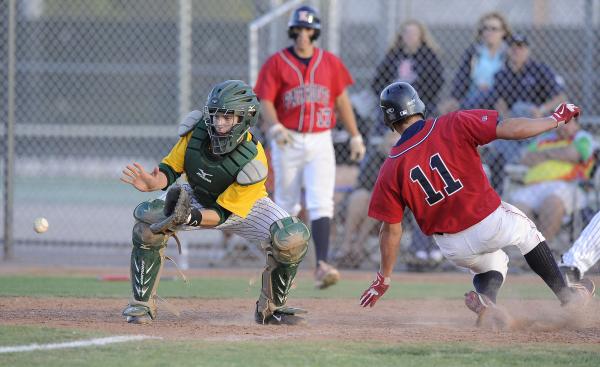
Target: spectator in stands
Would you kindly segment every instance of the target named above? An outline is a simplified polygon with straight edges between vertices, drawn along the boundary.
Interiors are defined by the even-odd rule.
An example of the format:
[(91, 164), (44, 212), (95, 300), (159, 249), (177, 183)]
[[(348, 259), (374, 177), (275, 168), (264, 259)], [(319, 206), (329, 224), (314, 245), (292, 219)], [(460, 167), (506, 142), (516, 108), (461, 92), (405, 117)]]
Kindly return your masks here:
[[(495, 105), (495, 109), (506, 117), (524, 117), (537, 118), (549, 115), (562, 101), (566, 100), (562, 80), (546, 64), (532, 60), (528, 40), (524, 35), (516, 34), (509, 39), (508, 59), (505, 67), (495, 75), (491, 100)], [(492, 184), (497, 190), (501, 190), (501, 186), (504, 175), (504, 167), (506, 163), (518, 163), (529, 141), (495, 140), (485, 156), (485, 161), (490, 167)]]
[(390, 149), (399, 138), (398, 134), (387, 129), (383, 123), (373, 121), (371, 132), (369, 136), (367, 152), (365, 158), (361, 161), (356, 184), (353, 190), (347, 199), (344, 228), (344, 233), (341, 246), (341, 253), (338, 257), (338, 266), (356, 268), (360, 266), (363, 258), (367, 255), (365, 245), (369, 234), (378, 222), (368, 216), (367, 213), (371, 192), (376, 181), (379, 168), (387, 156)]
[[(396, 81), (409, 82), (417, 88), (424, 103), (433, 110), (438, 101), (438, 94), (444, 82), (443, 68), (439, 58), (439, 46), (424, 24), (411, 18), (402, 24), (394, 42), (376, 69), (371, 88), (377, 98), (386, 86)], [(368, 148), (365, 158), (361, 163), (356, 185), (347, 202), (347, 211), (345, 217), (345, 230), (341, 246), (343, 253), (340, 257), (340, 266), (358, 267), (365, 252), (365, 243), (369, 234), (377, 222), (367, 216), (368, 203), (380, 166), (399, 137), (397, 133), (389, 130), (381, 121), (381, 111), (377, 109), (378, 115), (372, 123), (368, 138)], [(412, 252), (422, 254), (425, 258), (431, 249), (438, 251), (431, 238), (423, 235), (418, 226), (414, 225), (411, 247)], [(429, 263), (429, 259), (420, 259)]]
[(384, 58), (376, 68), (375, 77), (371, 85), (373, 91), (377, 97), (385, 87), (395, 81), (401, 81), (411, 83), (420, 93), (421, 99), (431, 110), (438, 102), (438, 94), (444, 82), (443, 68), (438, 56), (439, 52), (439, 47), (427, 28), (424, 24), (416, 20), (411, 19), (403, 23), (394, 43), (388, 50)]
[(466, 49), (460, 62), (458, 71), (454, 78), (450, 98), (439, 105), (441, 115), (458, 109), (490, 108), (489, 99), (492, 89), (495, 75), (504, 66), (508, 47), (506, 41), (512, 36), (508, 23), (502, 14), (495, 12), (483, 15), (479, 20), (475, 42)]
[(492, 99), (495, 103), (495, 108), (506, 117), (525, 117), (538, 118), (550, 114), (562, 102), (567, 99), (563, 89), (563, 82), (546, 64), (532, 60), (528, 40), (524, 35), (516, 34), (511, 37), (509, 43), (508, 59), (505, 67), (495, 75)]
[(524, 179), (525, 186), (512, 192), (512, 201), (529, 217), (536, 218), (537, 226), (549, 242), (554, 239), (560, 229), (564, 216), (572, 214), (574, 210), (580, 210), (586, 205), (584, 193), (577, 183), (578, 179), (588, 178), (593, 165), (593, 154), (596, 144), (591, 134), (581, 129), (576, 119), (570, 123), (562, 126), (554, 131), (541, 135), (530, 144), (527, 151), (520, 162), (529, 167)]

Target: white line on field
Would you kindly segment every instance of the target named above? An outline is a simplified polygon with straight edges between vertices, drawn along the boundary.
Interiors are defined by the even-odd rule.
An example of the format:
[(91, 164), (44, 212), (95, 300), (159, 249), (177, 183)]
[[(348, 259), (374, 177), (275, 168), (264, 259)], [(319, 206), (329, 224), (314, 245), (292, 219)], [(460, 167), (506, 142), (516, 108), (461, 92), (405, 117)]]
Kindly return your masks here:
[(25, 352), (39, 350), (46, 350), (70, 348), (74, 348), (90, 346), (100, 346), (114, 343), (118, 343), (148, 339), (161, 339), (163, 338), (143, 335), (126, 335), (124, 336), (117, 336), (84, 340), (60, 343), (42, 344), (35, 344), (15, 346), (5, 347), (0, 347), (0, 353)]

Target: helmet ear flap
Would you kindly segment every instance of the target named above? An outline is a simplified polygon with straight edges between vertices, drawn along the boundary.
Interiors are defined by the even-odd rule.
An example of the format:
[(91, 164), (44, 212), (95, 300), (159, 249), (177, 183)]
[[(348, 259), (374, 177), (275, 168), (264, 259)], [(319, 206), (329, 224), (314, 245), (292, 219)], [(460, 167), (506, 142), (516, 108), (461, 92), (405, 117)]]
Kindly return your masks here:
[(311, 41), (315, 41), (319, 38), (320, 34), (320, 29), (315, 29), (313, 36), (311, 37)]
[[(288, 36), (289, 38), (294, 40), (296, 39), (298, 35), (294, 32), (292, 28), (289, 28), (288, 31)], [(320, 34), (320, 30), (316, 28), (312, 36), (311, 37), (311, 41), (315, 41), (319, 38)]]
[(381, 93), (380, 98), (380, 106), (383, 113), (384, 123), (394, 131), (394, 124), (404, 121), (411, 116), (419, 114), (426, 118), (426, 106), (420, 98), (416, 90), (410, 84), (402, 82), (394, 82), (386, 87)]
[(298, 35), (297, 33), (293, 31), (293, 27), (289, 27), (291, 28), (288, 28), (288, 37), (293, 40), (297, 40), (296, 39)]

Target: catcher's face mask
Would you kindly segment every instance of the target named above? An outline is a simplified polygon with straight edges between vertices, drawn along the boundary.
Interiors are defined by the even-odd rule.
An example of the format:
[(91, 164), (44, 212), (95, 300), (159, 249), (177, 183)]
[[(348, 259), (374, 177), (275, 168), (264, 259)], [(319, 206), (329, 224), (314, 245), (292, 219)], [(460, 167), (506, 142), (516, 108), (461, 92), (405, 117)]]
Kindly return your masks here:
[(232, 151), (235, 147), (241, 143), (249, 128), (241, 125), (240, 121), (244, 119), (245, 111), (238, 111), (222, 109), (212, 109), (208, 108), (207, 110), (209, 118), (205, 121), (208, 128), (208, 132), (211, 139), (212, 150), (214, 154), (224, 154)]
[(224, 112), (222, 111), (217, 111), (211, 117), (212, 122), (211, 127), (213, 128), (216, 135), (223, 136), (230, 132), (234, 125), (239, 124), (239, 116), (232, 113), (228, 113), (229, 111)]
[(229, 80), (215, 86), (209, 95), (207, 102), (204, 108), (204, 119), (211, 142), (212, 152), (217, 155), (226, 154), (234, 150), (239, 144), (243, 142), (249, 129), (257, 123), (260, 104), (251, 87), (242, 81), (236, 80)]

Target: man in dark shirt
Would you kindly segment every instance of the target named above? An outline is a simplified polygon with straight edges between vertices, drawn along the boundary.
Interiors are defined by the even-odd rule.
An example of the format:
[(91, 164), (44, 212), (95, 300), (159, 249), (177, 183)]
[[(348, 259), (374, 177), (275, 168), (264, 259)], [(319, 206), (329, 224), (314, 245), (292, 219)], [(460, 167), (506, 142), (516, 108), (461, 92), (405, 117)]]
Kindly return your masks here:
[[(504, 68), (495, 75), (490, 104), (494, 105), (496, 110), (505, 117), (520, 117), (539, 118), (549, 114), (557, 106), (566, 100), (562, 81), (546, 64), (532, 60), (528, 40), (524, 35), (515, 34), (508, 40), (509, 46), (507, 62)], [(529, 140), (515, 141), (498, 140), (493, 142), (484, 155), (484, 160), (491, 170), (491, 181), (495, 189), (502, 193), (503, 175), (505, 163), (518, 163)]]
[(496, 103), (496, 109), (505, 116), (538, 118), (546, 115), (566, 99), (560, 79), (546, 64), (531, 60), (528, 41), (525, 36), (516, 34), (509, 41), (510, 48), (508, 55), (507, 65), (495, 75), (493, 98)]

